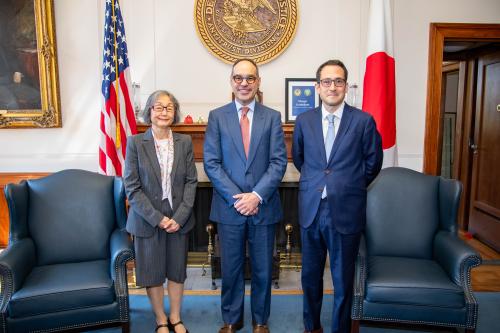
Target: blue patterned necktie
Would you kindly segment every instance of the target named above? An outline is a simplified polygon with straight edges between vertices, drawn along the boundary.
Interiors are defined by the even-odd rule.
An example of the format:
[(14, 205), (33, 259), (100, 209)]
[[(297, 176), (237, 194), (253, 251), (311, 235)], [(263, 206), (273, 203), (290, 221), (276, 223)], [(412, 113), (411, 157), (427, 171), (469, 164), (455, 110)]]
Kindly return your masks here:
[[(332, 113), (327, 116), (328, 120), (328, 128), (325, 140), (325, 146), (326, 156), (327, 164), (329, 159), (335, 137), (334, 116)], [(322, 199), (326, 198), (327, 197), (326, 184), (325, 186), (322, 193)]]
[(335, 137), (334, 116), (332, 113), (327, 116), (328, 120), (329, 124), (328, 123), (328, 128), (325, 140), (325, 146), (327, 162), (328, 162), (332, 148), (334, 141)]

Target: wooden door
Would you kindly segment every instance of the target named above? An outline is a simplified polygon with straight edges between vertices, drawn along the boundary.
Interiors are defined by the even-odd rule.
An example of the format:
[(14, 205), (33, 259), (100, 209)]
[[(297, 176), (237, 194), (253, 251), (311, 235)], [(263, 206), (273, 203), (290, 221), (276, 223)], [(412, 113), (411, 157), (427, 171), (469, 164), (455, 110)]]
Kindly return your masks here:
[(500, 252), (500, 51), (478, 58), (477, 92), (475, 116), (475, 126), (473, 140), (471, 147), (473, 154), (472, 176), (470, 206), (469, 225), (469, 231), (477, 237)]

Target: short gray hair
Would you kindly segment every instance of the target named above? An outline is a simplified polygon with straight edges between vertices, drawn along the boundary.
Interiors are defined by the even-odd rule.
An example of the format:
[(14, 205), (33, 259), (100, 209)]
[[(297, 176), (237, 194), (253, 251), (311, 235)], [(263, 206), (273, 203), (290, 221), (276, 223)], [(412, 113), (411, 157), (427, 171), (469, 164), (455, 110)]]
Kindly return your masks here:
[(178, 101), (173, 94), (165, 90), (157, 90), (151, 94), (148, 98), (144, 109), (140, 115), (144, 123), (151, 126), (151, 110), (154, 106), (154, 105), (158, 100), (160, 96), (168, 96), (174, 105), (174, 114), (175, 112), (173, 124), (179, 123), (179, 115), (180, 107)]
[(234, 70), (235, 66), (241, 62), (245, 61), (250, 63), (255, 67), (256, 71), (256, 76), (259, 77), (259, 69), (257, 64), (253, 59), (247, 58), (241, 58), (243, 59), (238, 59), (233, 63), (232, 67), (231, 76), (234, 74)]

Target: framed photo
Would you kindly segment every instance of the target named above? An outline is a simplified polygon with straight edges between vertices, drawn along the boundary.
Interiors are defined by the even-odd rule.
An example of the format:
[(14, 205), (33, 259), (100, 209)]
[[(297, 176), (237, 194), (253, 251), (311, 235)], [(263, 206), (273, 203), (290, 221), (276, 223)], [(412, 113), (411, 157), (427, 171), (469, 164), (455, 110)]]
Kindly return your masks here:
[(41, 128), (62, 127), (61, 118), (56, 45), (53, 5), (53, 0), (17, 0), (15, 1), (0, 1), (0, 128)]
[(318, 107), (320, 104), (320, 99), (315, 89), (316, 79), (312, 78), (286, 78), (285, 81), (286, 98), (285, 105), (285, 123), (293, 123), (298, 115), (308, 110)]

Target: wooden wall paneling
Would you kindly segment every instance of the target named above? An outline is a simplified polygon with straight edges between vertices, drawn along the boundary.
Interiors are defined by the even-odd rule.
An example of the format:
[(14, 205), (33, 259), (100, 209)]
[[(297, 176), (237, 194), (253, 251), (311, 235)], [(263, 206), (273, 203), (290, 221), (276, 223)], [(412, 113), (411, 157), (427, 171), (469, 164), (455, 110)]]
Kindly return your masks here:
[(49, 173), (0, 173), (0, 192), (1, 190), (0, 199), (0, 248), (4, 248), (8, 246), (9, 228), (9, 215), (8, 208), (4, 192), (6, 185), (10, 183), (18, 183), (22, 181), (22, 180), (35, 179), (43, 177), (49, 175)]

